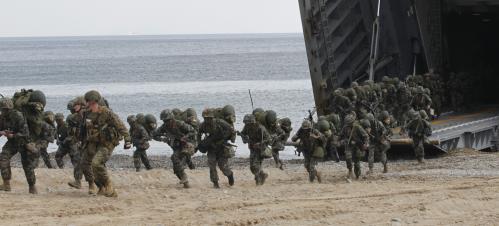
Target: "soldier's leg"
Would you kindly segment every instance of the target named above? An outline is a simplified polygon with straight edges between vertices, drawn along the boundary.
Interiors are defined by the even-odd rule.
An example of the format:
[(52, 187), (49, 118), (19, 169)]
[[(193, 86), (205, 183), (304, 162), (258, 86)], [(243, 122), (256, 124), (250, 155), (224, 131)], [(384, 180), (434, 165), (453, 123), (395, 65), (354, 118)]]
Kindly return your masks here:
[(106, 164), (110, 157), (113, 151), (113, 147), (108, 147), (99, 145), (96, 149), (96, 153), (91, 163), (91, 165), (94, 177), (95, 183), (99, 188), (99, 194), (105, 195), (107, 197), (116, 197), (117, 194), (112, 185), (110, 177), (107, 171)]
[(416, 157), (419, 163), (423, 163), (424, 161), (424, 140), (423, 138), (419, 138), (415, 137), (414, 139), (413, 137), (414, 145), (414, 149)]
[(374, 145), (370, 145), (368, 149), (368, 165), (369, 169), (368, 174), (374, 173), (373, 172), (374, 162), (375, 158), (376, 146)]
[(82, 170), (81, 167), (81, 157), (78, 145), (72, 145), (68, 146), (67, 150), (69, 150), (69, 154), (71, 162), (73, 166), (73, 173), (75, 181), (76, 188), (80, 187), (81, 189)]
[(21, 157), (21, 161), (29, 187), (29, 193), (33, 194), (37, 194), (36, 183), (36, 179), (35, 170), (38, 165), (39, 155), (39, 153), (26, 150), (22, 147), (20, 151)]
[(5, 145), (3, 146), (2, 151), (0, 154), (0, 165), (1, 175), (3, 180), (3, 184), (4, 185), (0, 186), (0, 190), (7, 191), (11, 191), (10, 182), (12, 176), (11, 171), (10, 160), (18, 151), (16, 145), (11, 142), (12, 141), (7, 141)]
[[(96, 189), (94, 181), (94, 176), (92, 168), (92, 162), (97, 150), (97, 146), (93, 143), (89, 143), (82, 151), (80, 166), (83, 174), (85, 176), (85, 180), (88, 182), (89, 186), (89, 194), (94, 194), (96, 193)], [(67, 183), (72, 187), (75, 187), (72, 183), (71, 181), (70, 183)]]
[(319, 183), (322, 183), (322, 180), (321, 175), (317, 169), (317, 165), (320, 160), (320, 159), (313, 157), (311, 157), (310, 164), (310, 166), (312, 174), (313, 177), (316, 178)]
[(215, 152), (213, 151), (208, 151), (207, 158), (208, 156), (208, 163), (210, 171), (210, 179), (212, 183), (213, 183), (215, 188), (219, 188), (219, 184), (218, 183), (219, 179), (216, 167), (217, 165), (217, 156)]
[(143, 150), (141, 150), (140, 155), (141, 160), (147, 170), (151, 170), (152, 168), (150, 164), (150, 162), (147, 155), (147, 149)]
[(231, 186), (235, 185), (234, 184), (234, 179), (233, 172), (229, 164), (229, 158), (227, 158), (223, 156), (219, 156), (217, 159), (218, 166), (222, 173), (228, 178), (229, 184)]
[(55, 160), (58, 167), (62, 169), (63, 167), (64, 169), (64, 163), (63, 159), (66, 154), (68, 154), (69, 150), (69, 148), (64, 146), (65, 145), (59, 145), (59, 146), (55, 154)]
[(180, 183), (184, 185), (184, 187), (188, 188), (189, 185), (188, 182), (187, 174), (185, 173), (186, 165), (186, 156), (179, 151), (174, 151), (171, 158), (172, 159), (173, 167), (174, 174), (179, 178), (180, 182)]
[(387, 173), (388, 172), (387, 161), (387, 152), (390, 148), (390, 143), (386, 142), (388, 143), (379, 145), (378, 150), (378, 151), (380, 155), (380, 160), (383, 165), (383, 173)]
[(53, 168), (50, 160), (50, 156), (47, 151), (47, 147), (42, 147), (44, 148), (40, 148), (40, 154), (47, 168), (51, 169), (52, 168)]
[(140, 153), (141, 149), (137, 147), (133, 154), (133, 163), (136, 170), (138, 172), (140, 171), (141, 165)]
[(193, 170), (195, 169), (195, 165), (192, 161), (191, 156), (188, 156), (187, 160), (187, 164), (189, 168), (189, 169)]
[(359, 148), (355, 147), (353, 151), (354, 170), (354, 171), (356, 178), (356, 179), (360, 179), (359, 178), (361, 174), (361, 167), (360, 163), (361, 159), (365, 156), (363, 150), (362, 152)]
[(353, 170), (352, 172), (353, 167), (353, 163), (352, 158), (353, 158), (352, 151), (352, 147), (349, 147), (345, 148), (345, 158), (348, 171), (348, 178), (349, 176), (352, 180), (353, 178)]
[(251, 150), (250, 155), (250, 169), (253, 175), (257, 185), (260, 185), (261, 183), (261, 164), (259, 161), (259, 153), (258, 153), (255, 151)]

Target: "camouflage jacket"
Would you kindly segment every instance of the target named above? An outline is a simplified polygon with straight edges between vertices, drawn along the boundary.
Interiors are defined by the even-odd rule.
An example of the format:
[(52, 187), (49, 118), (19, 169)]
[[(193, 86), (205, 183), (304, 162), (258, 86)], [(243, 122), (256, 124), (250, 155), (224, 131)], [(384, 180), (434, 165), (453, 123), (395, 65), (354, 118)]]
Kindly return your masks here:
[(432, 130), (430, 122), (426, 120), (420, 118), (409, 121), (406, 127), (406, 131), (408, 131), (408, 135), (412, 138), (421, 138), (428, 137), (432, 135)]
[(99, 143), (106, 145), (118, 145), (120, 140), (124, 139), (125, 142), (131, 142), (131, 138), (128, 130), (124, 124), (119, 118), (116, 114), (106, 107), (100, 106), (100, 112), (88, 112), (84, 113), (84, 126), (86, 134), (84, 136), (84, 142)]
[(51, 143), (53, 143), (56, 138), (57, 132), (55, 126), (48, 123), (44, 121), (42, 124), (42, 130), (41, 139), (44, 141)]
[(348, 146), (352, 145), (360, 148), (360, 147), (369, 145), (369, 139), (370, 139), (369, 135), (365, 129), (360, 125), (357, 122), (352, 125), (346, 125), (342, 130), (340, 137), (343, 145)]
[(22, 113), (16, 110), (10, 110), (7, 114), (3, 115), (5, 114), (0, 115), (0, 131), (4, 131), (13, 133), (14, 135), (13, 137), (9, 139), (9, 141), (18, 142), (19, 142), (23, 143), (28, 141), (29, 137), (29, 131), (27, 122)]
[(175, 120), (174, 126), (170, 126), (166, 123), (164, 123), (154, 132), (153, 137), (154, 140), (165, 142), (173, 148), (181, 147), (185, 142), (191, 143), (195, 143), (196, 139), (196, 132), (194, 128), (190, 125), (184, 122), (179, 120)]
[[(307, 152), (312, 152), (316, 146), (320, 146), (325, 147), (327, 140), (325, 136), (316, 129), (311, 129), (310, 132), (306, 132), (306, 131), (300, 128), (292, 138), (291, 140), (294, 142), (300, 141), (300, 146), (303, 151)], [(320, 137), (318, 139), (314, 138), (310, 136), (313, 135)]]
[(256, 150), (260, 151), (265, 149), (266, 147), (272, 143), (272, 139), (271, 136), (265, 127), (259, 124), (257, 124), (253, 126), (245, 125), (243, 129), (240, 134), (243, 141), (243, 143), (248, 144), (249, 149), (252, 150)]
[(146, 143), (151, 140), (151, 137), (147, 130), (144, 127), (144, 126), (137, 123), (135, 123), (131, 129), (131, 133), (130, 135), (132, 140), (132, 144), (137, 147), (138, 147), (145, 144)]
[[(205, 122), (201, 123), (199, 127), (198, 138), (199, 143), (203, 142), (204, 143), (212, 145), (221, 145), (233, 139), (235, 132), (234, 128), (230, 124), (223, 120), (215, 118), (210, 126)], [(205, 137), (201, 140), (203, 134)]]

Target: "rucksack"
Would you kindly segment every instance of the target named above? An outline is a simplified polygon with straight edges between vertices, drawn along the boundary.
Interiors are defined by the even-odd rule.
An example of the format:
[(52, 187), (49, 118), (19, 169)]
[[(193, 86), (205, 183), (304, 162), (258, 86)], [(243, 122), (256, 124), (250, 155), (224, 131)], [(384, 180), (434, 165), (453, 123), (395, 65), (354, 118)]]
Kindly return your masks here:
[[(15, 93), (12, 99), (14, 104), (14, 108), (22, 113), (26, 119), (29, 128), (30, 134), (36, 137), (40, 136), (42, 132), (42, 124), (44, 121), (44, 108), (46, 104), (46, 100), (45, 95), (41, 91), (29, 89), (30, 90), (23, 89), (20, 91)], [(36, 102), (42, 104), (42, 109), (39, 111), (33, 111), (31, 103)]]

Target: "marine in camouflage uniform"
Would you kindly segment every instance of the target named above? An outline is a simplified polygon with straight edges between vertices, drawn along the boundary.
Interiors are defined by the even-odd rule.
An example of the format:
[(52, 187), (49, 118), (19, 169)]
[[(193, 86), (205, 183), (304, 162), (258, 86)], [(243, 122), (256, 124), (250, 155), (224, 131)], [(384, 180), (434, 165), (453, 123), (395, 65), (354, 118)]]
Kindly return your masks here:
[(44, 121), (42, 124), (42, 134), (41, 138), (37, 144), (40, 151), (40, 154), (47, 168), (51, 169), (54, 168), (51, 163), (50, 156), (47, 151), (49, 144), (50, 143), (54, 143), (54, 141), (56, 137), (56, 129), (54, 124), (55, 122), (55, 116), (52, 111), (48, 111), (44, 113)]
[(376, 119), (372, 114), (369, 114), (367, 118), (371, 124), (370, 141), (368, 157), (369, 170), (368, 173), (369, 174), (373, 173), (374, 162), (375, 160), (375, 155), (378, 155), (383, 166), (383, 173), (388, 173), (387, 160), (387, 151), (391, 146), (389, 138), (391, 135), (391, 129), (387, 128), (386, 126), (391, 124), (390, 120), (390, 116), (387, 111), (383, 111), (380, 115), (380, 120)]
[(277, 115), (274, 111), (270, 110), (265, 116), (266, 124), (265, 128), (271, 137), (271, 141), (270, 145), (272, 150), (272, 155), (276, 165), (276, 167), (282, 170), (284, 169), (282, 160), (279, 157), (279, 153), (285, 149), (285, 143), (289, 137), (289, 133), (286, 133), (281, 127), (278, 122)]
[(66, 122), (64, 121), (64, 117), (61, 113), (56, 114), (57, 130), (57, 138), (58, 150), (56, 151), (55, 158), (57, 164), (59, 168), (64, 168), (64, 163), (63, 159), (65, 155), (69, 154), (70, 159), (73, 167), (73, 175), (75, 179), (74, 188), (81, 188), (82, 171), (80, 165), (80, 153), (75, 129), (80, 125), (78, 121), (74, 119), (74, 115), (69, 115), (66, 120)]
[(68, 183), (69, 186), (77, 189), (81, 189), (81, 180), (83, 176), (82, 165), (82, 148), (81, 131), (83, 123), (83, 117), (84, 107), (86, 106), (86, 102), (84, 97), (77, 97), (69, 102), (67, 106), (71, 113), (66, 119), (66, 123), (68, 131), (67, 137), (62, 141), (63, 146), (63, 150), (61, 150), (60, 157), (56, 154), (56, 160), (59, 164), (63, 164), (62, 159), (63, 153), (68, 152), (70, 156), (73, 167), (73, 172), (74, 180)]
[(219, 168), (228, 179), (230, 186), (234, 185), (234, 175), (228, 163), (229, 158), (233, 157), (233, 153), (230, 152), (232, 147), (228, 144), (228, 140), (234, 142), (235, 134), (234, 128), (224, 120), (215, 118), (214, 113), (212, 109), (205, 109), (202, 114), (204, 121), (199, 127), (198, 138), (199, 143), (198, 148), (202, 153), (207, 153), (208, 163), (210, 170), (210, 178), (215, 188), (220, 188), (218, 181), (219, 179), (216, 168), (217, 164)]
[(351, 179), (355, 178), (352, 169), (354, 167), (355, 176), (358, 180), (361, 174), (360, 160), (365, 156), (365, 152), (369, 146), (369, 135), (356, 119), (354, 115), (348, 115), (344, 121), (344, 126), (341, 133), (341, 142), (345, 148), (345, 157), (348, 170), (348, 177)]
[[(185, 110), (185, 119), (182, 120), (194, 128), (196, 134), (198, 133), (199, 129), (199, 120), (198, 120), (196, 111), (192, 108), (189, 108)], [(192, 161), (191, 156), (189, 156), (187, 160), (188, 167), (192, 170), (195, 169), (195, 165)], [(193, 144), (197, 149), (198, 143), (198, 142), (199, 141), (195, 140), (194, 139)]]
[(268, 176), (268, 174), (263, 171), (262, 163), (265, 158), (262, 154), (265, 150), (271, 144), (272, 140), (270, 135), (267, 130), (264, 126), (257, 123), (255, 116), (250, 114), (244, 116), (244, 122), (245, 126), (239, 135), (242, 137), (243, 143), (248, 144), (248, 148), (250, 149), (250, 169), (254, 176), (255, 177), (256, 185), (263, 185)]
[(319, 119), (316, 125), (317, 129), (325, 136), (326, 140), (325, 151), (326, 149), (326, 154), (324, 159), (327, 161), (331, 160), (335, 160), (336, 162), (340, 161), (337, 149), (338, 147), (338, 132), (334, 123), (333, 124), (334, 119), (332, 118), (336, 118), (336, 114), (330, 114), (332, 115), (323, 116), (319, 117)]
[[(284, 151), (285, 145), (291, 135), (292, 129), (293, 131), (291, 120), (288, 118), (287, 117), (280, 119), (278, 123), (279, 125), (279, 126), (284, 133), (284, 134), (276, 141), (281, 143), (283, 149)], [(280, 167), (279, 167), (282, 171), (284, 168), (284, 163), (283, 161), (279, 159), (280, 161)], [(277, 156), (274, 156), (274, 161), (276, 157)]]
[(429, 114), (431, 109), (432, 101), (430, 97), (422, 86), (418, 86), (416, 90), (416, 92), (413, 96), (412, 103), (413, 108), (417, 111), (423, 110)]
[(127, 149), (131, 148), (131, 139), (128, 130), (118, 116), (107, 107), (98, 105), (101, 99), (101, 95), (96, 91), (91, 90), (85, 94), (85, 99), (87, 103), (87, 108), (84, 114), (82, 137), (83, 150), (82, 155), (82, 161), (81, 166), (86, 179), (89, 184), (89, 194), (95, 194), (96, 190), (95, 185), (100, 189), (97, 194), (109, 197), (117, 197), (117, 193), (113, 186), (108, 172), (105, 165), (111, 156), (114, 149), (119, 143), (122, 138), (125, 142), (124, 148)]
[[(1, 112), (0, 117), (0, 136), (4, 136), (7, 137), (7, 141), (2, 148), (2, 152), (0, 154), (0, 168), (3, 181), (3, 185), (0, 186), (0, 190), (7, 191), (11, 191), (10, 181), (12, 177), (10, 161), (11, 158), (19, 152), (21, 155), (21, 161), (29, 187), (29, 193), (33, 194), (37, 194), (35, 168), (38, 166), (39, 152), (36, 147), (32, 142), (37, 140), (30, 136), (31, 131), (28, 126), (27, 120), (21, 111), (14, 109), (14, 105), (12, 100), (8, 98), (0, 98), (0, 105)], [(44, 103), (36, 102), (30, 102), (30, 106), (34, 108), (35, 111), (41, 114), (43, 111)], [(43, 94), (43, 101), (45, 98)]]
[(144, 118), (144, 123), (146, 124), (141, 124), (130, 118), (129, 122), (130, 126), (130, 134), (132, 139), (132, 143), (136, 148), (133, 154), (133, 163), (135, 168), (138, 173), (141, 168), (142, 163), (148, 171), (152, 169), (149, 160), (147, 156), (147, 151), (150, 146), (149, 141), (152, 140), (153, 133), (156, 127), (156, 118), (152, 115), (146, 115)]
[(329, 105), (333, 108), (332, 111), (333, 112), (340, 115), (342, 118), (349, 113), (354, 110), (354, 106), (350, 99), (348, 97), (344, 96), (344, 92), (343, 89), (339, 88), (334, 91), (331, 104)]
[(325, 146), (326, 140), (325, 136), (316, 129), (312, 129), (312, 123), (308, 120), (304, 120), (301, 127), (291, 139), (294, 143), (299, 141), (299, 146), (304, 156), (304, 165), (309, 175), (309, 181), (313, 183), (316, 178), (319, 183), (323, 182), (322, 181), (321, 174), (317, 171), (316, 166), (321, 159), (314, 156), (314, 152), (316, 148)]
[(160, 115), (161, 120), (165, 123), (156, 130), (153, 136), (155, 140), (165, 142), (173, 149), (173, 153), (171, 156), (171, 160), (173, 164), (173, 169), (174, 173), (179, 179), (181, 184), (183, 184), (184, 188), (190, 188), (188, 178), (185, 170), (187, 167), (187, 159), (195, 153), (195, 148), (194, 144), (196, 140), (196, 132), (192, 126), (182, 121), (175, 119), (175, 116), (173, 112), (167, 109), (162, 111)]
[(424, 155), (425, 157), (424, 148), (424, 144), (428, 136), (431, 136), (432, 132), (431, 124), (425, 117), (427, 118), (426, 112), (422, 110), (422, 111), (418, 112), (416, 111), (412, 111), (411, 116), (411, 121), (407, 124), (406, 129), (409, 135), (413, 141), (413, 146), (416, 157), (419, 163), (424, 163)]

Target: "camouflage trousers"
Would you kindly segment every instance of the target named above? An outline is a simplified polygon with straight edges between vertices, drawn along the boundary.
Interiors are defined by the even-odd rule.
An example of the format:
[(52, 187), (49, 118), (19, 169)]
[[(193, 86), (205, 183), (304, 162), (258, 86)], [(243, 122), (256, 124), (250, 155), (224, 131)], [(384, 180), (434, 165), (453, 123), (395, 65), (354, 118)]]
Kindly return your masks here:
[(377, 142), (373, 145), (370, 145), (368, 149), (368, 160), (369, 168), (372, 169), (374, 165), (375, 157), (378, 156), (379, 156), (380, 162), (384, 165), (386, 165), (387, 161), (387, 152), (390, 147), (391, 146), (389, 142), (384, 143), (382, 142)]
[(233, 173), (230, 167), (228, 161), (230, 159), (224, 156), (223, 147), (218, 150), (209, 150), (207, 155), (208, 159), (208, 163), (210, 171), (210, 178), (213, 183), (220, 181), (218, 175), (217, 170), (217, 165), (224, 175), (228, 177), (232, 175), (233, 175)]
[(64, 168), (64, 163), (63, 159), (65, 155), (69, 154), (70, 159), (74, 169), (73, 170), (73, 174), (76, 181), (81, 181), (82, 178), (81, 159), (80, 151), (77, 144), (65, 144), (63, 145), (59, 145), (57, 152), (56, 150), (55, 159), (57, 164), (60, 169)]
[(18, 153), (20, 153), (21, 157), (21, 161), (26, 178), (29, 185), (36, 185), (36, 179), (35, 170), (38, 165), (39, 156), (39, 152), (33, 152), (26, 150), (24, 144), (20, 144), (16, 142), (11, 141), (7, 141), (3, 147), (0, 156), (0, 167), (2, 178), (5, 181), (11, 180), (12, 177), (10, 161), (12, 157)]
[(173, 169), (174, 173), (182, 183), (184, 183), (188, 182), (188, 178), (186, 172), (185, 174), (185, 170), (187, 167), (187, 161), (189, 157), (189, 155), (187, 155), (181, 152), (181, 150), (175, 150), (174, 148), (174, 152), (171, 157), (171, 160), (173, 164)]
[(138, 148), (134, 151), (133, 155), (133, 159), (134, 167), (138, 170), (140, 170), (141, 166), (141, 163), (144, 164), (145, 168), (148, 170), (152, 169), (147, 154), (147, 149)]
[(48, 146), (47, 148), (46, 146), (41, 148), (40, 149), (40, 155), (42, 158), (47, 168), (52, 169), (50, 168), (54, 168), (53, 167), (51, 163), (50, 156), (47, 151)]
[(272, 155), (275, 162), (278, 166), (283, 164), (282, 160), (280, 159), (279, 152), (283, 150), (279, 149), (272, 149)]
[(312, 181), (317, 177), (318, 173), (316, 167), (318, 163), (319, 159), (312, 156), (312, 152), (308, 151), (304, 151), (303, 153), (304, 159), (304, 166), (306, 169), (309, 175), (309, 180)]
[(349, 145), (345, 150), (345, 157), (348, 170), (351, 172), (353, 167), (353, 169), (356, 175), (360, 176), (361, 172), (361, 167), (360, 163), (361, 159), (365, 156), (365, 152), (363, 151), (358, 147), (354, 145)]
[(417, 137), (417, 136), (412, 138), (413, 140), (413, 146), (415, 154), (415, 156), (419, 159), (424, 159), (425, 154), (424, 149), (424, 137)]
[(111, 156), (114, 149), (114, 145), (108, 144), (92, 143), (88, 143), (82, 152), (81, 167), (84, 175), (87, 182), (94, 182), (100, 188), (104, 187), (111, 182), (110, 177), (107, 171), (106, 165), (105, 165)]
[(264, 150), (260, 150), (250, 149), (250, 169), (255, 178), (255, 181), (259, 182), (265, 173), (264, 173), (262, 165), (264, 158), (261, 157), (260, 152)]

